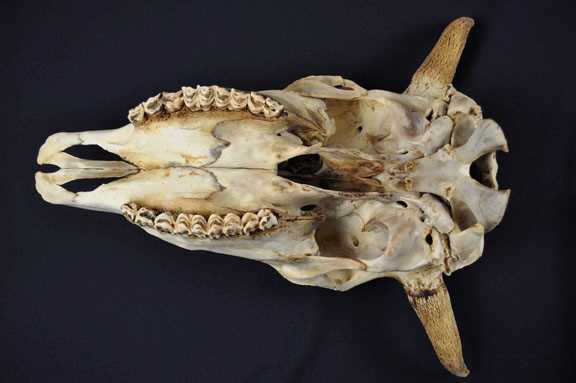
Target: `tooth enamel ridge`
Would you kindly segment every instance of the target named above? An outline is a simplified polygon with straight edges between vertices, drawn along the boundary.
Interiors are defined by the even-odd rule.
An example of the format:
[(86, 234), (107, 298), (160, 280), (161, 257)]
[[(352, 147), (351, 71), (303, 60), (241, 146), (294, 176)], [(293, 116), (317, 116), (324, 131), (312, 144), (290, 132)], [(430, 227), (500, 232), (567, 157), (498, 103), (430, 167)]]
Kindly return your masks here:
[(187, 213), (176, 214), (169, 211), (158, 212), (152, 209), (141, 207), (134, 203), (128, 203), (121, 206), (121, 212), (127, 220), (139, 226), (152, 228), (165, 233), (185, 235), (202, 239), (215, 239), (248, 236), (255, 233), (269, 231), (278, 225), (278, 217), (269, 209), (261, 209), (257, 212), (246, 212), (242, 216), (232, 213), (228, 213), (223, 217), (213, 213), (206, 219), (203, 215)]
[(137, 210), (136, 215), (134, 221), (135, 224), (142, 226), (154, 226), (154, 222), (156, 217), (156, 212), (152, 210), (148, 209), (144, 207), (142, 207)]
[(139, 105), (129, 110), (128, 117), (129, 121), (136, 126), (141, 125), (153, 117), (180, 112), (238, 111), (248, 112), (256, 116), (268, 119), (273, 119), (281, 117), (286, 113), (283, 105), (273, 99), (254, 92), (245, 92), (234, 89), (230, 89), (218, 86), (206, 86), (186, 87), (176, 92), (163, 92), (151, 97)]
[(161, 214), (157, 215), (154, 221), (154, 227), (160, 231), (164, 232), (171, 233), (174, 231), (174, 219), (173, 215), (169, 212), (162, 212)]

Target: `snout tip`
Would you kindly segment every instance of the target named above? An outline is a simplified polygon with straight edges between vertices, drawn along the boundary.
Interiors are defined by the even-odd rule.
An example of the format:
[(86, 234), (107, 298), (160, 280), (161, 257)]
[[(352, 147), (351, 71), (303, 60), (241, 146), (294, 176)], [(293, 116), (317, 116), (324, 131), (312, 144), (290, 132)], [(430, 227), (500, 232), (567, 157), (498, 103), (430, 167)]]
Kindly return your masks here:
[(51, 179), (51, 175), (46, 173), (40, 172), (35, 172), (35, 185), (37, 191), (46, 202), (54, 204), (62, 204), (60, 205), (70, 204), (73, 200), (75, 198), (76, 194), (67, 190), (55, 183)]
[(37, 157), (37, 164), (42, 165), (51, 163), (50, 161), (53, 156), (59, 153), (72, 146), (80, 144), (81, 140), (79, 134), (75, 133), (69, 133), (61, 132), (50, 135), (42, 145), (39, 150)]

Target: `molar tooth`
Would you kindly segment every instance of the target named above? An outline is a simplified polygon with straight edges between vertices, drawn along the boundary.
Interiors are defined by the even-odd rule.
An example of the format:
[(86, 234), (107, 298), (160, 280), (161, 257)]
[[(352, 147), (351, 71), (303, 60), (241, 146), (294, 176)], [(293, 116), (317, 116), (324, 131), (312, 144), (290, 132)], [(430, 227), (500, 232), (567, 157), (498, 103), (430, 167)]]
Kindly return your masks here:
[(198, 86), (196, 94), (197, 94), (197, 102), (200, 108), (204, 111), (210, 111), (211, 107), (214, 100), (214, 93), (212, 88), (208, 86)]
[(221, 237), (222, 233), (223, 224), (223, 220), (220, 216), (215, 214), (211, 214), (208, 220), (208, 233), (209, 237), (213, 239), (217, 239)]
[(143, 103), (144, 109), (147, 115), (153, 115), (161, 111), (162, 107), (162, 94), (156, 94), (158, 95), (148, 98), (148, 100)]
[(254, 114), (262, 114), (264, 110), (265, 106), (265, 97), (254, 92), (250, 92), (250, 96), (248, 99), (248, 109)]
[(219, 109), (225, 109), (228, 107), (230, 99), (230, 92), (225, 88), (217, 86), (213, 86), (214, 94), (214, 106)]
[(260, 229), (264, 231), (278, 225), (278, 221), (277, 218), (271, 210), (267, 209), (261, 209), (258, 213), (258, 218), (260, 219), (259, 224)]
[(224, 218), (224, 222), (223, 231), (224, 235), (229, 237), (241, 234), (242, 230), (241, 221), (240, 217), (237, 215), (232, 213), (228, 213)]
[(134, 222), (137, 224), (141, 226), (153, 227), (154, 225), (154, 220), (156, 216), (156, 213), (152, 210), (145, 207), (141, 207), (138, 211)]
[(242, 221), (241, 221), (243, 229), (243, 233), (247, 235), (257, 230), (258, 228), (259, 223), (259, 219), (257, 215), (256, 214), (251, 212), (246, 212), (242, 217)]
[(193, 215), (191, 219), (191, 227), (190, 231), (192, 235), (197, 236), (195, 237), (205, 238), (208, 236), (207, 225), (206, 219), (201, 215)]
[(121, 207), (121, 212), (126, 219), (131, 222), (134, 222), (138, 210), (138, 206), (135, 203), (131, 202), (133, 203), (123, 204)]
[(172, 113), (181, 110), (183, 106), (184, 102), (183, 96), (182, 94), (182, 90), (175, 92), (163, 92), (162, 95), (164, 106), (167, 112)]
[(176, 222), (174, 226), (174, 233), (177, 234), (191, 234), (190, 227), (191, 227), (189, 215), (184, 213), (180, 213), (177, 217)]
[(196, 97), (197, 92), (196, 88), (190, 87), (182, 87), (183, 96), (184, 102), (186, 106), (189, 110), (194, 111), (196, 111), (201, 110), (200, 109), (197, 103), (197, 95)]
[(172, 233), (174, 229), (174, 218), (171, 212), (163, 212), (157, 216), (154, 221), (154, 227), (158, 230), (163, 232)]
[(273, 118), (277, 117), (282, 113), (284, 108), (281, 104), (274, 100), (270, 98), (266, 98), (264, 110), (264, 113), (265, 117), (269, 118)]
[(229, 110), (237, 111), (246, 109), (248, 102), (249, 95), (247, 93), (233, 89), (231, 89), (230, 92), (230, 99), (228, 107)]
[(145, 122), (146, 118), (146, 116), (143, 105), (139, 103), (139, 105), (129, 110), (128, 117), (129, 121), (135, 125), (141, 124), (141, 123)]

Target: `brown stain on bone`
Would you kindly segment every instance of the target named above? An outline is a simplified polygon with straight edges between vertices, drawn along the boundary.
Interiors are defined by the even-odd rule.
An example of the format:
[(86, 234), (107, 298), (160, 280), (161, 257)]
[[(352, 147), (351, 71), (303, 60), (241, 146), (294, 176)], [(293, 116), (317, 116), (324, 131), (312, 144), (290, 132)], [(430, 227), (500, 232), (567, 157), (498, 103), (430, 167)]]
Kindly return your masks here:
[(194, 156), (186, 154), (180, 154), (186, 164), (191, 164), (195, 162), (203, 161), (209, 158), (206, 156)]

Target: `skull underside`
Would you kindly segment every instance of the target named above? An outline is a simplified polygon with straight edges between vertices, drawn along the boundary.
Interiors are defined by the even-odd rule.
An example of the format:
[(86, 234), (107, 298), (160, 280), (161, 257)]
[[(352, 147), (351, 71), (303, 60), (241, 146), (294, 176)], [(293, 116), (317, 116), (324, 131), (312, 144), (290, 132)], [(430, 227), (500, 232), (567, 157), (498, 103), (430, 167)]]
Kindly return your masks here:
[[(450, 25), (415, 76), (408, 90), (402, 94), (379, 90), (368, 90), (339, 76), (311, 76), (296, 81), (281, 90), (247, 92), (216, 86), (185, 87), (175, 92), (162, 92), (129, 111), (130, 123), (118, 129), (53, 134), (40, 149), (37, 162), (61, 167), (56, 173), (36, 173), (37, 190), (47, 202), (121, 214), (149, 234), (186, 249), (212, 251), (261, 261), (273, 267), (285, 278), (296, 284), (318, 286), (343, 291), (375, 278), (393, 277), (402, 283), (413, 306), (424, 325), (441, 362), (455, 375), (466, 376), (458, 332), (442, 276), (475, 262), (483, 253), (484, 235), (502, 220), (510, 192), (498, 190), (496, 150), (507, 151), (507, 142), (498, 124), (482, 116), (481, 108), (471, 98), (459, 92), (450, 84), (472, 21), (463, 17)], [(63, 151), (74, 145), (96, 145), (121, 157), (124, 161), (96, 161), (77, 158)], [(119, 177), (90, 191), (73, 193), (60, 186), (74, 179)]]

